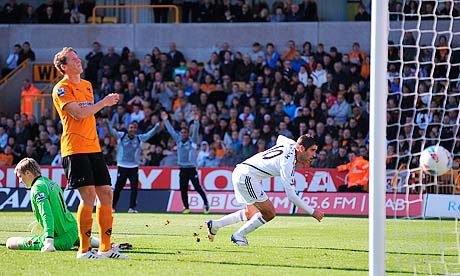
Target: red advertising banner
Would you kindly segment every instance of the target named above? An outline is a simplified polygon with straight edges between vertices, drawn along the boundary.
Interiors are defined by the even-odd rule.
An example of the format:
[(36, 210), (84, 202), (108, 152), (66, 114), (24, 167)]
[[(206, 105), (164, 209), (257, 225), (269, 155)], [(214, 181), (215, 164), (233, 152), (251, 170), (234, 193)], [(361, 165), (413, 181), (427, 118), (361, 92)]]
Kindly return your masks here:
[[(223, 191), (221, 192), (208, 192), (207, 195), (208, 201), (210, 205), (210, 209), (212, 213), (230, 213), (245, 208), (245, 205), (240, 203), (236, 200), (233, 192)], [(285, 193), (275, 192), (269, 192), (267, 195), (273, 203), (276, 209), (278, 214), (288, 214), (292, 213), (292, 208), (293, 204), (288, 200)], [(170, 192), (170, 197), (167, 210), (169, 212), (181, 212), (184, 208), (181, 197), (180, 191), (175, 190)], [(204, 204), (199, 194), (195, 192), (189, 192), (189, 207), (192, 212), (203, 212), (204, 208)]]
[[(368, 209), (369, 195), (366, 193), (302, 193), (301, 198), (310, 206), (322, 210), (327, 215), (345, 215), (368, 216)], [(422, 216), (423, 208), (423, 198), (418, 195), (392, 194), (387, 194), (386, 199), (386, 216)], [(238, 203), (235, 199), (233, 192), (221, 191), (223, 192), (209, 192), (208, 196), (211, 212), (220, 213), (230, 213), (245, 207), (243, 204)], [(289, 201), (285, 193), (275, 192), (266, 193), (274, 205), (277, 214), (305, 214), (305, 212), (296, 208), (294, 204)], [(167, 212), (180, 212), (184, 209), (179, 191), (171, 191)], [(195, 192), (189, 192), (189, 205), (191, 212), (203, 212), (204, 206), (201, 197)]]
[[(295, 174), (296, 190), (304, 192), (336, 192), (338, 187), (344, 184), (346, 173), (338, 171), (334, 169), (298, 169)], [(179, 168), (141, 167), (139, 170), (139, 189), (145, 189), (179, 190)], [(232, 168), (198, 168), (201, 183), (207, 191), (233, 191), (233, 187), (231, 179)], [(18, 180), (14, 173), (14, 167), (0, 167), (0, 187), (7, 188), (18, 188), (23, 186), (19, 184)], [(64, 188), (66, 185), (66, 179), (62, 167), (42, 166), (42, 173)], [(284, 192), (283, 184), (278, 176), (263, 181), (264, 190), (268, 192)], [(112, 180), (112, 185), (115, 185), (117, 174), (117, 167), (110, 167), (109, 169)], [(124, 188), (130, 188), (129, 184)]]
[[(327, 214), (342, 215), (368, 215), (369, 194), (365, 193), (336, 193), (332, 194), (324, 193), (304, 193), (300, 196), (308, 205), (314, 208), (319, 208)], [(423, 199), (420, 195), (412, 194), (408, 195), (404, 194), (386, 194), (386, 216), (421, 216), (423, 211)], [(298, 214), (304, 214), (306, 213), (302, 210), (297, 209), (295, 213)]]

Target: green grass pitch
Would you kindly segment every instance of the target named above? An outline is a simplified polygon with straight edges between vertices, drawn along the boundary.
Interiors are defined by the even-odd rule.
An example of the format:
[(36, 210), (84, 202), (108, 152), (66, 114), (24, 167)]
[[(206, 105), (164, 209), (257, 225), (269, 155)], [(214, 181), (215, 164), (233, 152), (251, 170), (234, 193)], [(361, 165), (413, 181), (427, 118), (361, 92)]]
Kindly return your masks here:
[[(213, 244), (207, 240), (204, 221), (210, 218), (216, 219), (222, 216), (217, 214), (208, 215), (196, 214), (187, 215), (177, 214), (152, 214), (142, 213), (136, 214), (118, 213), (114, 214), (113, 241), (133, 243), (133, 249), (126, 252), (132, 260), (76, 260), (76, 251), (58, 252), (45, 254), (38, 252), (6, 250), (5, 245), (6, 239), (11, 236), (22, 236), (31, 235), (26, 226), (34, 219), (30, 212), (0, 212), (0, 275), (189, 275), (368, 275), (368, 218), (327, 217), (319, 224), (312, 217), (290, 216), (281, 216), (247, 236), (251, 247), (239, 247), (230, 243), (230, 236), (241, 224), (233, 225), (220, 230)], [(414, 228), (405, 235), (405, 222), (395, 222), (391, 220), (387, 225), (387, 236), (393, 239), (388, 241), (386, 259), (387, 275), (414, 275), (413, 265), (407, 265), (416, 258), (421, 259), (416, 267), (418, 275), (435, 274), (444, 274), (445, 269), (444, 265), (435, 265), (442, 255), (429, 245), (450, 244), (455, 248), (456, 244), (454, 221), (413, 221)], [(443, 257), (449, 262), (458, 264), (448, 266), (449, 272), (460, 272), (458, 251), (454, 250)], [(426, 234), (429, 230), (435, 232), (444, 231), (447, 235), (436, 235), (427, 243)], [(425, 264), (432, 261), (436, 263), (430, 266)], [(393, 233), (400, 230), (401, 235)]]

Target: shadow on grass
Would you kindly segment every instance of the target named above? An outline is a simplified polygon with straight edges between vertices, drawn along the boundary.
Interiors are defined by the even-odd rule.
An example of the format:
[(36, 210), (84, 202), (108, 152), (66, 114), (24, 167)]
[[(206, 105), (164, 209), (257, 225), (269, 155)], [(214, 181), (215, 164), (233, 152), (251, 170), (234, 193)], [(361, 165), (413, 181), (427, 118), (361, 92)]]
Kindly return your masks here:
[(133, 254), (138, 254), (155, 255), (174, 255), (179, 254), (181, 253), (175, 252), (167, 252), (151, 251), (133, 250), (122, 250), (123, 253), (129, 255), (135, 253)]
[[(341, 267), (319, 266), (297, 265), (288, 265), (274, 264), (252, 263), (240, 263), (236, 262), (222, 261), (214, 262), (210, 260), (205, 261), (193, 260), (176, 260), (178, 261), (192, 263), (198, 263), (209, 264), (224, 265), (247, 266), (252, 266), (250, 267), (258, 266), (266, 268), (270, 267), (275, 268), (288, 268), (307, 269), (324, 270), (331, 271), (354, 272), (367, 272), (368, 269), (357, 268), (345, 267)], [(414, 273), (411, 271), (392, 271), (388, 270), (385, 272), (389, 273), (412, 274)]]
[[(283, 248), (290, 249), (312, 250), (328, 250), (332, 251), (351, 252), (366, 253), (366, 255), (369, 251), (368, 250), (358, 249), (339, 248), (321, 247), (309, 247), (289, 246), (263, 246), (266, 247), (277, 249)], [(453, 257), (458, 256), (455, 254), (449, 254), (443, 253), (445, 254), (437, 253), (429, 253), (407, 252), (399, 252), (387, 251), (386, 254), (395, 255), (422, 256), (448, 256), (446, 257), (453, 256)]]

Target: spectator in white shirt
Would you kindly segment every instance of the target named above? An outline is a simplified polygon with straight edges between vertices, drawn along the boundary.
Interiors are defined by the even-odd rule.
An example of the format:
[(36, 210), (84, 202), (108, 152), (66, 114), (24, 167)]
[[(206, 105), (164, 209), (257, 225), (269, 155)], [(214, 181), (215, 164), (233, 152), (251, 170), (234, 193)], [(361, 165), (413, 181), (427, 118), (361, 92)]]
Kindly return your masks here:
[(13, 70), (17, 67), (18, 60), (19, 58), (19, 54), (22, 48), (21, 48), (20, 44), (15, 44), (13, 50), (8, 56), (6, 60), (6, 63), (7, 67), (3, 69), (2, 68), (2, 73), (1, 77), (3, 78), (4, 77)]
[(327, 80), (327, 70), (323, 69), (323, 67), (321, 63), (318, 63), (315, 71), (312, 72), (311, 76), (316, 87), (321, 87)]
[(142, 110), (140, 110), (140, 105), (138, 104), (134, 104), (133, 107), (133, 111), (130, 115), (131, 119), (130, 121), (132, 122), (134, 121), (141, 122), (145, 117), (144, 111)]

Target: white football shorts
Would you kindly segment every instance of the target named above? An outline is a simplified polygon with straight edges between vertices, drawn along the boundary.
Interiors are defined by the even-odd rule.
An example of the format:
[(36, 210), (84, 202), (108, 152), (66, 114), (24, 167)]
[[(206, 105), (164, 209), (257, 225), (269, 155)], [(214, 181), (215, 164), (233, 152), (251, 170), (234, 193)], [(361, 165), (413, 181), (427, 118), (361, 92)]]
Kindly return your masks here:
[(242, 164), (237, 165), (232, 174), (232, 179), (234, 190), (236, 200), (241, 203), (246, 204), (252, 204), (256, 202), (263, 202), (268, 200), (268, 196), (264, 191), (262, 187), (261, 181), (253, 177), (249, 173), (249, 166)]

